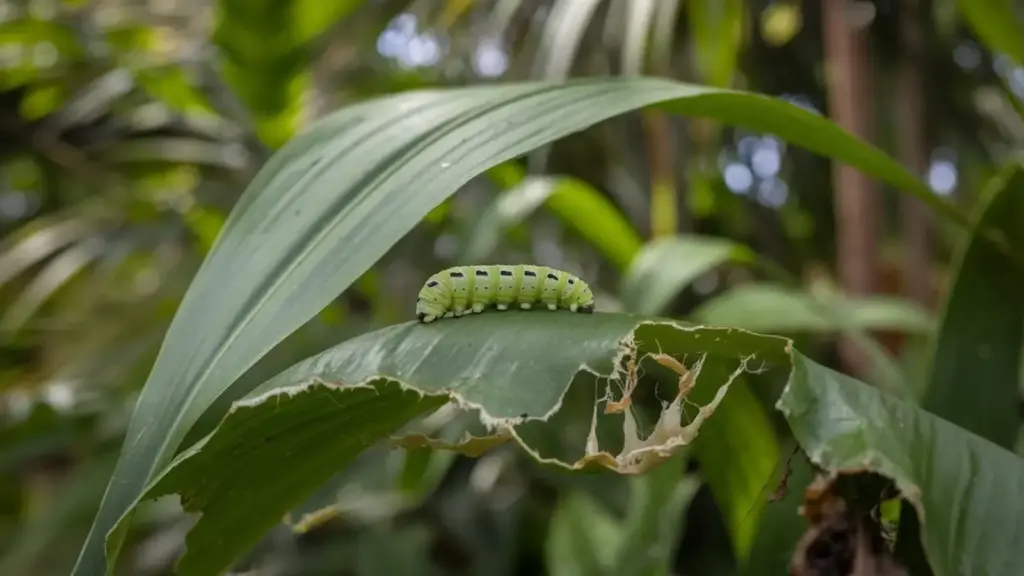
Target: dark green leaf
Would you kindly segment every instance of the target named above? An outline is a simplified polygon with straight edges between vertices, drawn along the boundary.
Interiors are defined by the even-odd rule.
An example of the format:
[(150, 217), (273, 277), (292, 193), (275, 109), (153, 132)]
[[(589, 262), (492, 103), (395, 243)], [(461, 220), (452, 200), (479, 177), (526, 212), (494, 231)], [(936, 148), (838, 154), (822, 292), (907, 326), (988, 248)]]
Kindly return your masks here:
[[(1020, 261), (1012, 259), (976, 234), (968, 238), (960, 254), (958, 271), (947, 300), (945, 312), (935, 349), (930, 380), (922, 402), (923, 408), (1012, 451), (1017, 441), (1020, 424), (1020, 370), (1024, 345), (1024, 272)], [(1014, 164), (993, 178), (986, 190), (978, 225), (982, 228), (1000, 230), (1017, 256), (1024, 253), (1024, 166)]]
[(846, 376), (823, 367), (793, 351), (793, 375), (778, 404), (801, 446), (813, 462), (829, 471), (858, 472), (873, 471), (892, 479), (904, 496), (913, 504), (922, 523), (921, 537), (931, 568), (937, 576), (1024, 573), (1024, 475), (1024, 460), (994, 444), (940, 418)]

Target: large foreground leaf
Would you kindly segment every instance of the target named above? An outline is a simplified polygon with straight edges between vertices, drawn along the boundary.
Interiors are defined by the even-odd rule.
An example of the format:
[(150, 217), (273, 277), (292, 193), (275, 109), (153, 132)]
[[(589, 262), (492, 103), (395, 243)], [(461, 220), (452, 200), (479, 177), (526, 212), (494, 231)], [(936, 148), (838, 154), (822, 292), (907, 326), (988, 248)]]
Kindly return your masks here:
[[(202, 513), (187, 539), (187, 552), (178, 568), (183, 574), (219, 574), (285, 515), (372, 443), (400, 433), (399, 426), (449, 401), (476, 413), (494, 436), (514, 439), (531, 453), (557, 466), (579, 469), (600, 466), (627, 473), (639, 473), (660, 463), (691, 441), (720, 415), (711, 416), (739, 374), (786, 361), (786, 339), (721, 328), (688, 327), (621, 314), (579, 314), (512, 311), (443, 321), (428, 325), (406, 323), (360, 336), (300, 363), (271, 380), (238, 402), (212, 434), (181, 454), (147, 492), (150, 498), (178, 492), (187, 511)], [(636, 358), (661, 350), (686, 363), (694, 374), (692, 399), (709, 408), (687, 425), (680, 397), (663, 410), (658, 402), (646, 402), (656, 416), (647, 423), (639, 399), (633, 409), (607, 412), (630, 389), (638, 398), (659, 390), (670, 390), (679, 375), (656, 371), (654, 362), (643, 362), (647, 376), (634, 379), (612, 367), (620, 356)], [(635, 535), (645, 530), (659, 532), (660, 521), (625, 520), (620, 541), (633, 561), (642, 542), (661, 538), (659, 534)], [(559, 452), (537, 442), (557, 434), (570, 437), (570, 449)], [(565, 404), (562, 400), (571, 385), (584, 387), (586, 406)], [(635, 513), (652, 520), (664, 502), (637, 501)], [(668, 499), (674, 492), (671, 483), (658, 489)], [(583, 417), (573, 422), (564, 412), (579, 412)], [(758, 480), (763, 486), (771, 472), (770, 466)], [(568, 421), (583, 425), (576, 434)]]
[(531, 83), (408, 92), (355, 105), (336, 113), (284, 147), (264, 167), (239, 200), (183, 300), (140, 397), (125, 440), (124, 449), (74, 572), (92, 576), (104, 572), (104, 539), (108, 566), (116, 559), (127, 528), (124, 515), (179, 447), (181, 440), (196, 420), (244, 371), (360, 276), (434, 207), (483, 170), (607, 118), (655, 103), (676, 113), (706, 117), (776, 134), (791, 142), (851, 164), (919, 198), (943, 214), (959, 222), (959, 213), (888, 156), (856, 139), (822, 117), (782, 101), (758, 95), (692, 86), (662, 79), (636, 78), (628, 79), (585, 79), (562, 84)]
[[(1024, 338), (1024, 269), (1021, 262), (1007, 256), (975, 233), (968, 238), (961, 251), (959, 268), (949, 294), (941, 329), (936, 342), (930, 380), (922, 402), (925, 409), (1011, 450), (1016, 446), (1020, 424), (1019, 398), (1020, 394), (1019, 380)], [(1013, 165), (995, 176), (985, 190), (986, 196), (979, 218), (979, 227), (1000, 230), (1016, 255), (1024, 254), (1024, 165)]]
[(803, 449), (814, 462), (827, 470), (856, 473), (870, 470), (891, 478), (916, 510), (922, 526), (921, 537), (932, 571), (938, 576), (1024, 574), (1024, 462), (1014, 454), (951, 423), (850, 378), (823, 367), (794, 352), (791, 379), (778, 403)]

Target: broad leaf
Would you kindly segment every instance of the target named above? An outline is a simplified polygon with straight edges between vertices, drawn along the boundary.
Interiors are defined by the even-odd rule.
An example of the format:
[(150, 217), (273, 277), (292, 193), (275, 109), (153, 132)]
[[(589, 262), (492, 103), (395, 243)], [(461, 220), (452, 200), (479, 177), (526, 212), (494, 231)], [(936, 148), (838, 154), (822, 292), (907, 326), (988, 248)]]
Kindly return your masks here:
[(815, 463), (827, 470), (855, 473), (872, 470), (892, 479), (913, 506), (921, 523), (921, 537), (932, 571), (937, 575), (1024, 574), (1024, 459), (949, 422), (848, 377), (821, 366), (794, 351), (792, 377), (778, 403), (802, 448)]
[(885, 154), (853, 137), (822, 117), (785, 102), (760, 95), (698, 87), (657, 78), (585, 79), (560, 84), (532, 83), (407, 92), (351, 106), (331, 116), (285, 146), (264, 167), (239, 200), (183, 300), (134, 412), (120, 459), (74, 573), (91, 575), (104, 572), (103, 542), (109, 532), (107, 563), (115, 561), (128, 525), (121, 520), (147, 484), (170, 459), (193, 423), (248, 367), (350, 285), (434, 207), (483, 170), (613, 116), (656, 103), (674, 113), (702, 116), (774, 134), (816, 152), (831, 155), (922, 199), (945, 216), (961, 222), (960, 213)]
[[(1024, 261), (1011, 258), (977, 235), (968, 236), (962, 249), (957, 273), (949, 294), (941, 329), (937, 338), (930, 379), (921, 404), (925, 409), (1012, 451), (1017, 441), (1020, 424), (1020, 370), (1024, 346)], [(978, 227), (1002, 231), (1014, 254), (1024, 255), (1024, 165), (1013, 165), (993, 178), (986, 190)]]

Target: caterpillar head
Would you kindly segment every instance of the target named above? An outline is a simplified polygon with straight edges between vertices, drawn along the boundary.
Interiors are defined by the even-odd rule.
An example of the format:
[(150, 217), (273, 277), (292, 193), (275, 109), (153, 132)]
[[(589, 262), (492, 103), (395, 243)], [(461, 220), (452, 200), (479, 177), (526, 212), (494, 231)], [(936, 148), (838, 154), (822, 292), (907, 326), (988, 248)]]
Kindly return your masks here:
[(436, 294), (421, 294), (417, 300), (416, 309), (416, 315), (418, 320), (425, 323), (428, 323), (441, 317), (447, 312), (447, 308)]

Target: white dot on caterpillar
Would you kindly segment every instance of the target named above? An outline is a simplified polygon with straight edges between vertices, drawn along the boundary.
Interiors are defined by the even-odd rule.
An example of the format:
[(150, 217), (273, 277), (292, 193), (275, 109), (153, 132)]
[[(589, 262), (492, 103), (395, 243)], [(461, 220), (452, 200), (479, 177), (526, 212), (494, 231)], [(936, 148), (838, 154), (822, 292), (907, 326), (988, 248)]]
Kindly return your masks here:
[(525, 302), (520, 304), (521, 309), (525, 310), (529, 310), (532, 307), (530, 303), (525, 303)]

